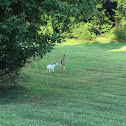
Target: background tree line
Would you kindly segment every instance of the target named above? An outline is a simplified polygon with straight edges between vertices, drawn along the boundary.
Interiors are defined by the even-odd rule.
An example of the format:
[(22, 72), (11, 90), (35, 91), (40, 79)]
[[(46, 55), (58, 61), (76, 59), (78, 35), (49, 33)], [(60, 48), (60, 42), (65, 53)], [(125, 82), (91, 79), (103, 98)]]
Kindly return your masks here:
[(126, 19), (125, 21), (126, 15), (126, 0), (100, 0), (102, 1), (97, 1), (95, 8), (95, 12), (92, 16), (88, 16), (88, 17), (84, 19), (82, 18), (78, 20), (77, 18), (72, 18), (72, 22), (69, 26), (69, 32), (66, 32), (66, 34), (63, 34), (68, 38), (72, 38), (89, 40), (93, 40), (97, 38), (99, 36), (103, 36), (107, 38), (111, 41), (119, 41), (121, 42), (126, 41)]
[(126, 0), (1, 0), (0, 5), (0, 65), (0, 83), (12, 83), (16, 84), (15, 80), (21, 68), (25, 65), (29, 58), (33, 57), (34, 61), (37, 56), (42, 58), (45, 54), (51, 51), (56, 43), (60, 43), (65, 37), (67, 38), (88, 39), (92, 40), (99, 35), (104, 35), (109, 37), (113, 40), (121, 41), (126, 40), (125, 34), (126, 26), (125, 15), (126, 17)]

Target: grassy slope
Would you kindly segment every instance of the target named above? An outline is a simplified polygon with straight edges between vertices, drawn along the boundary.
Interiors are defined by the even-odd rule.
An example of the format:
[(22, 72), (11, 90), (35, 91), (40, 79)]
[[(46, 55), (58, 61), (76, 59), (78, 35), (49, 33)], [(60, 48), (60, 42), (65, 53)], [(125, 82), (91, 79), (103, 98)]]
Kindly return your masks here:
[[(94, 43), (96, 44), (91, 43), (76, 42), (72, 43), (65, 43), (61, 45), (57, 45), (55, 50), (51, 53), (47, 55), (41, 60), (32, 63), (32, 68), (23, 68), (22, 72), (26, 74), (25, 77), (23, 74), (23, 81), (20, 79), (17, 81), (24, 86), (21, 88), (4, 90), (0, 90), (0, 126), (126, 126), (126, 51), (125, 44), (121, 43)], [(46, 65), (52, 63), (60, 61), (61, 57), (65, 52), (66, 56), (66, 71), (59, 73), (59, 65), (55, 69), (55, 73), (46, 73)]]

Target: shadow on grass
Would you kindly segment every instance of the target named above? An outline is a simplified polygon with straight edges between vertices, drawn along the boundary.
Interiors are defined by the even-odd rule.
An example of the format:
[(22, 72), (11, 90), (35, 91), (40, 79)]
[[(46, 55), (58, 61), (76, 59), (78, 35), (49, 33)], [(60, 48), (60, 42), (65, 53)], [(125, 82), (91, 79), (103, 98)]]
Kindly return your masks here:
[(0, 87), (0, 105), (13, 104), (40, 104), (52, 102), (58, 100), (61, 95), (61, 94), (51, 91), (43, 91), (38, 93), (36, 92), (31, 92), (31, 90), (26, 89), (28, 88), (22, 87), (14, 87), (4, 88)]
[(34, 89), (34, 88), (32, 89), (29, 87), (33, 85), (29, 85), (28, 86), (30, 80), (27, 80), (25, 79), (29, 77), (27, 75), (26, 77), (22, 79), (24, 80), (22, 82), (26, 81), (25, 82), (27, 83), (28, 81), (28, 83), (25, 87), (25, 85), (21, 86), (22, 85), (12, 86), (6, 86), (8, 87), (2, 86), (0, 84), (0, 105), (13, 104), (41, 104), (47, 102), (45, 103), (52, 101), (50, 102), (57, 100), (61, 95), (62, 94), (49, 90), (45, 89), (41, 87), (42, 88), (41, 91), (38, 87), (38, 90)]
[(82, 43), (76, 45), (81, 46), (87, 47), (85, 46), (90, 47), (88, 46), (93, 47), (98, 47), (106, 49), (106, 50), (119, 49), (124, 48), (122, 47), (126, 46), (126, 42), (105, 42), (107, 43), (103, 42), (86, 42)]
[(28, 99), (24, 96), (28, 95), (28, 90), (26, 88), (17, 86), (15, 88), (14, 86), (6, 87), (1, 86), (0, 89), (0, 104), (7, 104), (14, 103), (14, 104), (23, 102), (24, 101)]

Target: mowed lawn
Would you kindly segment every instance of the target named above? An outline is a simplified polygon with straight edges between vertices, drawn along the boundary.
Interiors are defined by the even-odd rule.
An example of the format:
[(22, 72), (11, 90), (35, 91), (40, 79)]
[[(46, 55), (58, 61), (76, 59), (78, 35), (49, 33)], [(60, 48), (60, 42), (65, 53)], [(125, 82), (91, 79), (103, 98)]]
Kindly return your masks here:
[[(22, 69), (22, 73), (20, 77), (17, 81), (23, 87), (17, 88), (12, 88), (6, 89), (0, 88), (0, 126), (126, 126), (126, 43), (96, 43), (86, 42), (71, 40), (71, 41), (56, 45), (55, 49), (50, 53), (43, 57), (43, 59), (37, 61), (32, 63), (30, 69), (27, 65)], [(53, 73), (46, 72), (46, 64), (52, 64), (55, 62), (59, 63), (61, 58), (63, 54), (66, 54), (66, 71), (59, 72), (59, 66), (55, 66), (55, 72)]]

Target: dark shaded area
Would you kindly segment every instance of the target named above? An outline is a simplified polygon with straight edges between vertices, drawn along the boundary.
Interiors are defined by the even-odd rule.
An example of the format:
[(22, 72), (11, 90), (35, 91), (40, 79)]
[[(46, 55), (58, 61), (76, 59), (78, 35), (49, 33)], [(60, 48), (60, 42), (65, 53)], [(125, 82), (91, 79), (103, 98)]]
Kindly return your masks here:
[(27, 101), (27, 99), (26, 94), (28, 97), (29, 93), (29, 92), (26, 88), (17, 86), (18, 87), (15, 87), (11, 86), (7, 88), (4, 87), (0, 87), (0, 104), (10, 104), (14, 103), (14, 104), (18, 103), (22, 103), (23, 101)]
[[(17, 79), (19, 83), (23, 84), (21, 85), (19, 85), (19, 84), (15, 86), (11, 85), (6, 85), (4, 84), (0, 85), (0, 105), (13, 104), (41, 104), (48, 101), (48, 102), (57, 100), (62, 95), (61, 93), (57, 93), (51, 90), (45, 90), (47, 89), (43, 90), (45, 89), (37, 90), (37, 91), (33, 89), (33, 90), (28, 87), (29, 86), (22, 83), (24, 83), (28, 82), (26, 83), (29, 84), (32, 80), (29, 75), (24, 74), (22, 75), (20, 75)], [(36, 85), (35, 83), (34, 85)]]
[(103, 7), (106, 11), (105, 12), (106, 16), (108, 17), (110, 21), (115, 22), (114, 15), (115, 17), (115, 11), (113, 10), (117, 8), (117, 2), (115, 1), (116, 2), (112, 2), (108, 0), (103, 3)]
[[(97, 42), (91, 42), (93, 43), (89, 42), (85, 42), (81, 44), (77, 44), (77, 46), (82, 46), (87, 47), (85, 46), (90, 47), (88, 46), (93, 47), (98, 47), (103, 48), (107, 50), (111, 50), (123, 48), (121, 47), (126, 46), (126, 42), (121, 42), (123, 43), (118, 42), (114, 42), (112, 41), (108, 43), (102, 43), (95, 41)], [(74, 44), (74, 46), (75, 46), (75, 45)]]
[(11, 86), (13, 87), (3, 88), (5, 87), (0, 87), (0, 105), (13, 104), (41, 104), (48, 101), (49, 102), (57, 100), (61, 95), (62, 94), (58, 94), (52, 91), (49, 91), (51, 92), (45, 90), (45, 91), (43, 90), (38, 92), (34, 92), (30, 90), (25, 87), (23, 87), (19, 86), (15, 87)]

